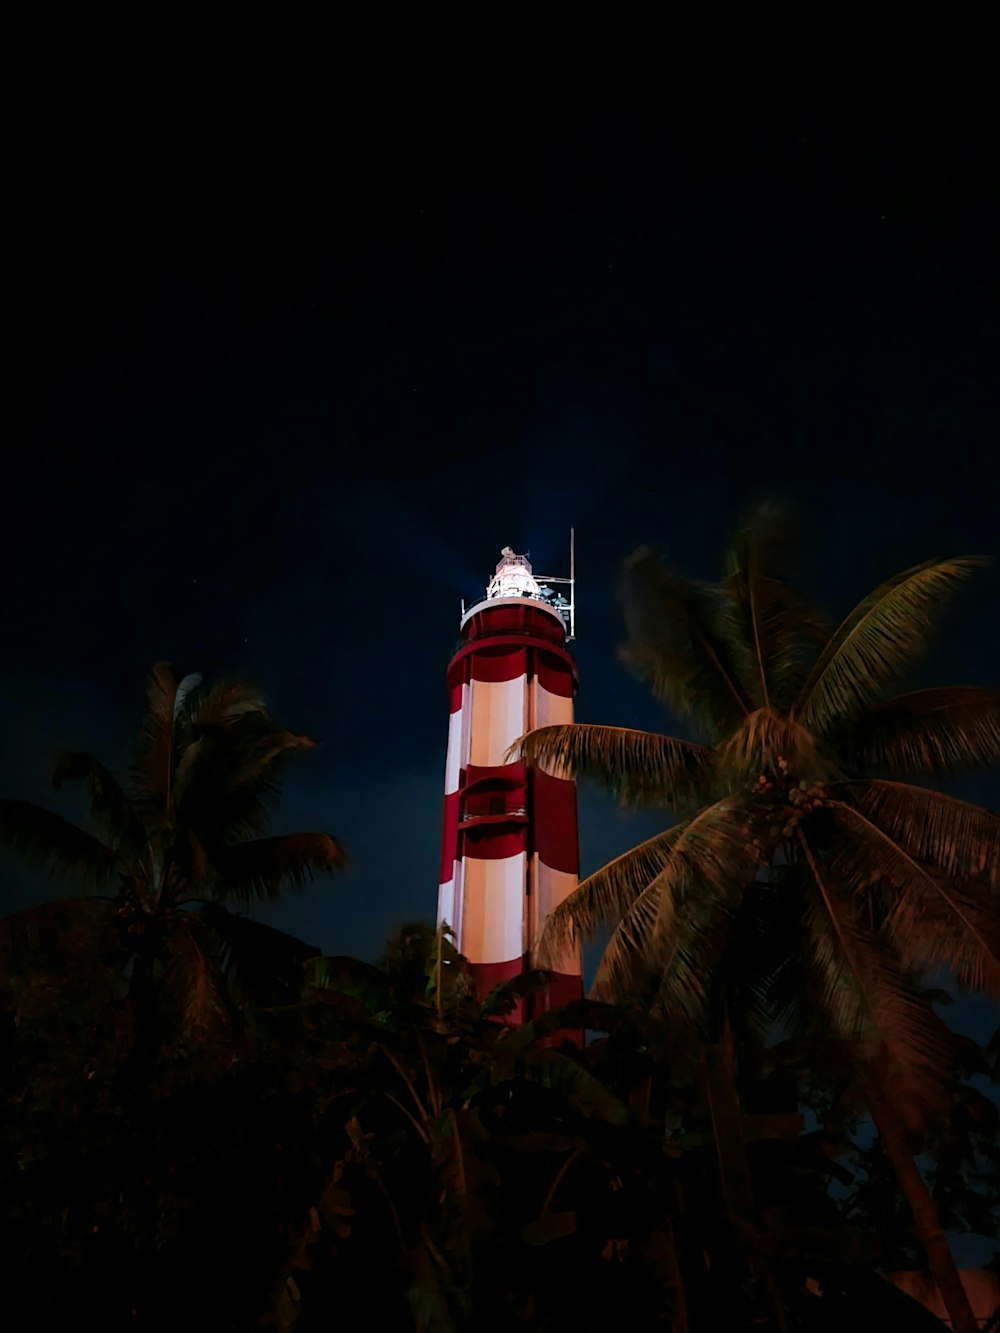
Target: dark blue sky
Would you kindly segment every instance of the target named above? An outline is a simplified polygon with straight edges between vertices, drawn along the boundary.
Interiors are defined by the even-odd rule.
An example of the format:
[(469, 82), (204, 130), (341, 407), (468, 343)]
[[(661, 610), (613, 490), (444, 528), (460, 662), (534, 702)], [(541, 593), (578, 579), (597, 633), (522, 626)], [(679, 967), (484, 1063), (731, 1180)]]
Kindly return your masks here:
[[(280, 826), (326, 828), (342, 838), (355, 860), (351, 873), (288, 902), (272, 919), (328, 950), (374, 955), (394, 922), (434, 914), (446, 721), (444, 670), (457, 634), (459, 598), (476, 596), (506, 543), (557, 573), (571, 522), (578, 530), (580, 719), (673, 728), (617, 664), (616, 570), (637, 542), (657, 540), (692, 571), (710, 576), (739, 509), (762, 492), (790, 497), (805, 522), (802, 580), (834, 611), (843, 611), (891, 571), (932, 555), (998, 550), (1000, 428), (996, 152), (985, 136), (939, 118), (844, 123), (720, 116), (718, 122), (584, 110), (558, 119), (506, 106), (468, 115), (411, 106), (347, 129), (332, 111), (307, 137), (265, 131), (263, 118), (194, 125), (167, 115), (145, 126), (141, 155), (120, 118), (99, 127), (70, 118), (13, 159), (15, 371), (2, 545), (3, 633), (0, 649), (0, 790), (45, 800), (51, 752), (68, 746), (118, 759), (140, 709), (145, 669), (158, 657), (208, 672), (243, 668), (262, 680), (282, 718), (326, 742), (290, 779)], [(1000, 675), (997, 574), (970, 590), (920, 679), (926, 682), (995, 682)], [(581, 803), (582, 866), (587, 872), (653, 827), (590, 794)], [(12, 907), (39, 889), (6, 865), (0, 892)], [(963, 787), (967, 795), (1000, 807), (994, 777)]]

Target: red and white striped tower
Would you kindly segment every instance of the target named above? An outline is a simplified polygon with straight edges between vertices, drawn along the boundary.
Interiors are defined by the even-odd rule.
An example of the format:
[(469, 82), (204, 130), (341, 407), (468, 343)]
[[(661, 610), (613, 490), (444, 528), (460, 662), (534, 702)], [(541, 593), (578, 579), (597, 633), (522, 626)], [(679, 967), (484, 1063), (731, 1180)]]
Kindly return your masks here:
[[(506, 762), (507, 750), (526, 732), (540, 726), (572, 722), (577, 671), (566, 645), (573, 632), (574, 591), (571, 538), (571, 578), (536, 578), (528, 560), (505, 547), (484, 599), (462, 614), (459, 645), (447, 669), (450, 715), (446, 766), (443, 847), (437, 920), (454, 930), (456, 946), (470, 963), (480, 996), (529, 967), (540, 927), (548, 913), (577, 886), (579, 866), (575, 783), (553, 771)], [(582, 996), (582, 968), (578, 949), (556, 960), (551, 985), (512, 1015), (516, 1022)], [(546, 585), (555, 582), (570, 584), (570, 603)]]

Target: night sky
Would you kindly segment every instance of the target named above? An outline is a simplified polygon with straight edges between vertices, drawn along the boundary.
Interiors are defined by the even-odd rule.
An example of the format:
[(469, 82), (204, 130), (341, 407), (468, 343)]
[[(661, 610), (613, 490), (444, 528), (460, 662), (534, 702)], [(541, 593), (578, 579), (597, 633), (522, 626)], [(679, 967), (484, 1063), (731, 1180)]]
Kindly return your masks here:
[[(266, 915), (326, 950), (374, 956), (395, 922), (435, 914), (447, 708), (443, 674), (457, 635), (460, 599), (480, 594), (504, 544), (528, 551), (544, 573), (565, 573), (568, 526), (577, 528), (579, 720), (676, 729), (615, 661), (622, 630), (614, 592), (620, 562), (638, 542), (657, 541), (692, 572), (711, 577), (740, 509), (763, 493), (788, 497), (804, 520), (802, 580), (833, 612), (844, 612), (883, 577), (923, 558), (1000, 549), (998, 155), (985, 133), (906, 110), (898, 122), (725, 119), (564, 106), (558, 115), (505, 103), (488, 112), (374, 98), (353, 118), (317, 105), (310, 132), (237, 105), (210, 123), (164, 113), (137, 132), (124, 110), (62, 116), (14, 152), (8, 167), (9, 368), (0, 673), (0, 792), (79, 811), (47, 788), (53, 751), (81, 747), (119, 763), (141, 709), (145, 671), (158, 658), (207, 673), (246, 670), (262, 683), (281, 719), (324, 740), (290, 777), (278, 828), (326, 828), (346, 843), (354, 866)], [(992, 572), (966, 594), (917, 683), (994, 683), (1000, 676), (1000, 578)], [(656, 826), (584, 793), (580, 842), (585, 873)], [(3, 863), (3, 906), (13, 908), (42, 894), (39, 881)], [(961, 793), (1000, 808), (996, 776), (962, 784)]]

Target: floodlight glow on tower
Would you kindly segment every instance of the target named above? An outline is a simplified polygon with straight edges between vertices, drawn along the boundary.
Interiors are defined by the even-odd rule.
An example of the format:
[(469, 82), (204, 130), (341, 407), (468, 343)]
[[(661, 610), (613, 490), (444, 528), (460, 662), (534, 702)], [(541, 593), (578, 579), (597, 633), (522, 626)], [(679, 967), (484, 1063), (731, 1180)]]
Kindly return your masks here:
[[(527, 730), (571, 721), (578, 672), (566, 645), (575, 633), (575, 574), (572, 533), (569, 578), (536, 576), (528, 558), (505, 547), (483, 599), (462, 613), (459, 644), (447, 670), (450, 710), (438, 919), (453, 930), (457, 947), (469, 962), (480, 996), (529, 967), (543, 919), (577, 886), (579, 867), (575, 783), (551, 769), (507, 762), (507, 751)], [(551, 985), (513, 1015), (517, 1020), (583, 996), (579, 950), (555, 960)], [(552, 584), (568, 585), (569, 600), (553, 589)]]

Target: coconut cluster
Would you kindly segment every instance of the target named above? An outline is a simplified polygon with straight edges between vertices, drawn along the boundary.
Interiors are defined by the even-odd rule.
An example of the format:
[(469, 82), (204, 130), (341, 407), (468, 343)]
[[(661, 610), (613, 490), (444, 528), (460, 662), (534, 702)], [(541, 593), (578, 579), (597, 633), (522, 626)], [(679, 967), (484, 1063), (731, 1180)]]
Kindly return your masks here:
[[(790, 775), (788, 761), (782, 756), (778, 756), (775, 769), (761, 771), (751, 789), (757, 808), (757, 817), (748, 815), (743, 826), (746, 847), (759, 864), (768, 864), (777, 841), (791, 839), (802, 821), (826, 804), (827, 796), (825, 785), (819, 782), (805, 782)], [(767, 822), (765, 835), (764, 818)]]

